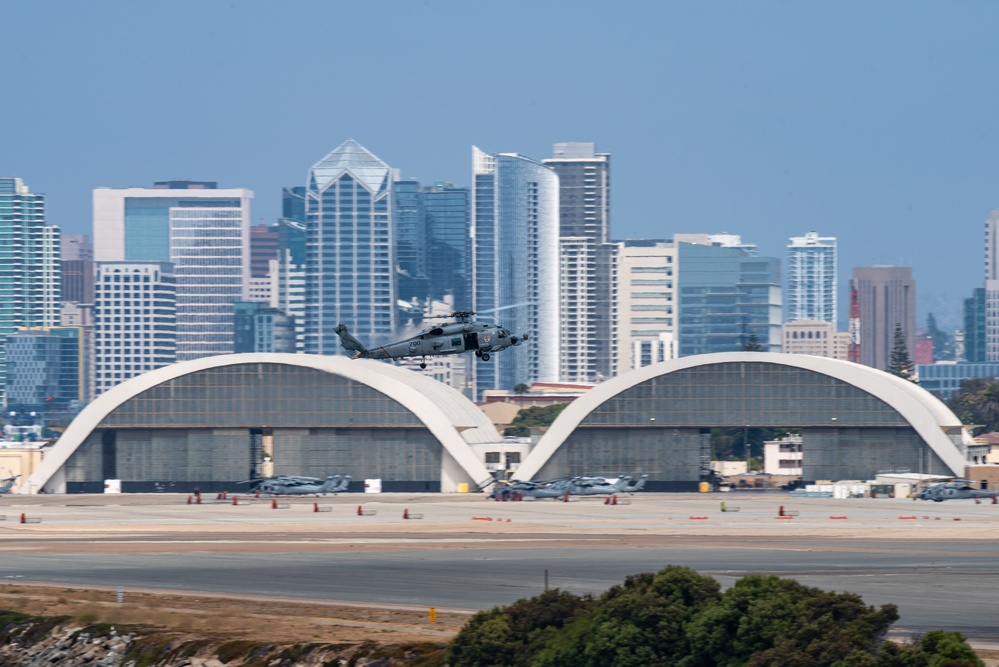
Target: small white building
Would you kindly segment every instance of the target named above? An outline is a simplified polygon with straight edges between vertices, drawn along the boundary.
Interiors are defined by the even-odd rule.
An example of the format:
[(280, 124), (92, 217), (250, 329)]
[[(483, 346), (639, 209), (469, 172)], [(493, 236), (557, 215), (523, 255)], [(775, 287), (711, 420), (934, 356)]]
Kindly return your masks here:
[(781, 439), (764, 442), (764, 472), (773, 475), (802, 475), (802, 435), (789, 435)]

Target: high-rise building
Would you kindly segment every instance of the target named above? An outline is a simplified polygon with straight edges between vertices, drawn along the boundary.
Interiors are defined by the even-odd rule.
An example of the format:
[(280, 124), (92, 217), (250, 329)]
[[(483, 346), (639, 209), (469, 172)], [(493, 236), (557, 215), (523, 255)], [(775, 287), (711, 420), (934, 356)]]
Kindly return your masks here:
[(95, 380), (95, 394), (99, 394), (130, 378), (177, 361), (177, 345), (176, 282), (171, 264), (156, 262), (98, 262), (95, 284), (94, 370)]
[(6, 338), (7, 379), (7, 404), (23, 410), (37, 411), (60, 410), (79, 407), (85, 402), (85, 351), (83, 333), (80, 327), (40, 327), (20, 329)]
[(975, 363), (981, 363), (986, 361), (986, 321), (985, 288), (981, 287), (973, 290), (972, 296), (964, 300), (964, 361)]
[[(61, 287), (59, 227), (46, 224), (44, 195), (34, 193), (18, 178), (0, 178), (0, 342), (19, 328), (58, 326), (59, 322)], [(6, 385), (6, 366), (4, 346), (0, 345), (0, 404)]]
[(559, 224), (561, 244), (560, 291), (561, 338), (562, 343), (560, 379), (566, 382), (592, 382), (608, 375), (612, 363), (611, 278), (608, 261), (614, 252), (613, 248), (605, 248), (609, 238), (610, 220), (610, 154), (596, 152), (595, 144), (587, 142), (554, 143), (553, 157), (543, 160), (543, 164), (555, 171), (559, 178)]
[(278, 259), (279, 253), (279, 234), (277, 225), (258, 224), (250, 226), (250, 276), (254, 278), (262, 278), (269, 275), (269, 261)]
[(94, 273), (93, 248), (87, 235), (65, 235), (61, 236), (61, 301), (79, 304), (93, 304), (93, 287)]
[(679, 304), (678, 337), (679, 356), (743, 350), (754, 336), (762, 351), (779, 352), (781, 348), (781, 312), (782, 304), (780, 262), (777, 258), (755, 256), (755, 245), (742, 243), (736, 235), (713, 235), (709, 244), (678, 242), (677, 260), (679, 264), (677, 291)]
[(850, 287), (857, 292), (860, 313), (859, 334), (861, 363), (882, 370), (889, 369), (896, 325), (901, 326), (910, 359), (914, 359), (916, 330), (915, 319), (915, 285), (910, 267), (875, 266), (871, 267), (854, 267)]
[(825, 322), (835, 325), (837, 314), (837, 241), (835, 237), (820, 237), (817, 232), (811, 231), (800, 237), (791, 237), (788, 247), (787, 266), (786, 321), (811, 320)]
[(296, 347), (296, 352), (304, 352), (305, 328), (305, 292), (306, 228), (305, 222), (290, 218), (281, 218), (279, 222), (279, 252), (277, 292), (277, 307), (294, 319)]
[(234, 304), (235, 326), (234, 353), (292, 353), (296, 352), (294, 318), (289, 316), (283, 311), (258, 302), (238, 302)]
[(431, 299), (440, 300), (451, 294), (454, 310), (471, 310), (473, 305), (471, 288), (472, 282), (472, 254), (470, 202), (470, 194), (468, 188), (459, 188), (447, 183), (438, 182), (421, 190), (422, 209), (426, 219), (426, 232), (428, 240), (426, 270), (429, 281), (428, 290)]
[(552, 169), (559, 177), (559, 224), (561, 237), (587, 238), (599, 243), (608, 242), (610, 232), (610, 153), (597, 153), (595, 143), (589, 142), (554, 143), (552, 158), (544, 159), (542, 163)]
[(999, 210), (993, 210), (985, 223), (985, 280), (999, 280)]
[(677, 357), (675, 284), (677, 265), (677, 251), (675, 241), (655, 240), (628, 240), (614, 244), (612, 271), (615, 298), (614, 300), (612, 333), (614, 361), (609, 375), (615, 375)]
[(71, 235), (64, 233), (61, 237), (61, 258), (63, 261), (68, 260), (94, 260), (93, 246), (88, 235), (82, 234)]
[(254, 193), (244, 189), (218, 189), (214, 182), (165, 181), (156, 183), (153, 188), (101, 189), (94, 190), (94, 251), (96, 261), (171, 262), (176, 283), (177, 361), (184, 361), (212, 355), (231, 353), (233, 348), (233, 303), (244, 298), (250, 275), (250, 204)]
[(490, 362), (478, 361), (476, 365), (477, 395), (490, 388), (512, 389), (516, 384), (558, 380), (560, 355), (558, 176), (548, 167), (519, 154), (488, 154), (473, 146), (473, 213), (474, 257), (473, 288), (475, 311), (496, 312), (494, 316), (516, 335), (529, 333), (529, 341), (494, 356)]
[(305, 282), (306, 291), (305, 352), (313, 354), (335, 354), (342, 351), (334, 328), (343, 321), (362, 342), (373, 345), (386, 340), (396, 330), (395, 248), (392, 225), (392, 169), (354, 140), (347, 140), (313, 166), (309, 173), (306, 195), (307, 235)]
[(424, 301), (428, 298), (427, 251), (429, 242), (420, 183), (414, 180), (400, 180), (393, 183), (393, 221), (397, 270), (397, 295), (399, 299), (407, 301)]

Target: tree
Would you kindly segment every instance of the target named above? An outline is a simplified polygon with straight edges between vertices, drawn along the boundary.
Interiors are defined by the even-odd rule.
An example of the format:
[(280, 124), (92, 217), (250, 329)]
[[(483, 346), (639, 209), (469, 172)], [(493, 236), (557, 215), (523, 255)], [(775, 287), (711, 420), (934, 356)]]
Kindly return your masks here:
[(526, 384), (522, 383), (517, 383), (513, 388), (513, 393), (517, 395), (521, 395), (530, 392), (530, 386)]
[(748, 337), (744, 341), (742, 351), (765, 351), (764, 347), (755, 333), (750, 333)]
[(504, 435), (518, 437), (529, 437), (531, 428), (548, 427), (569, 403), (560, 403), (546, 406), (534, 406), (520, 410), (515, 417), (509, 428), (505, 429)]
[(914, 365), (909, 355), (906, 339), (900, 323), (895, 328), (888, 372), (904, 379), (915, 382), (915, 372)]
[(554, 589), (532, 598), (519, 600), (511, 605), (477, 613), (464, 627), (449, 646), (448, 663), (454, 667), (483, 667), (495, 665), (527, 665), (534, 654), (540, 651), (560, 628), (587, 614), (594, 600), (588, 595), (582, 597)]
[(658, 572), (633, 575), (595, 599), (554, 591), (475, 615), (452, 642), (447, 660), (454, 667), (506, 666), (511, 667), (643, 667), (649, 666), (710, 667), (715, 665), (757, 667), (817, 666), (838, 667), (976, 667), (983, 665), (960, 633), (935, 630), (926, 633), (917, 644), (900, 645), (884, 639), (898, 615), (895, 605), (867, 606), (857, 594), (828, 592), (775, 576), (746, 576), (722, 594), (717, 581), (685, 567), (669, 566)]

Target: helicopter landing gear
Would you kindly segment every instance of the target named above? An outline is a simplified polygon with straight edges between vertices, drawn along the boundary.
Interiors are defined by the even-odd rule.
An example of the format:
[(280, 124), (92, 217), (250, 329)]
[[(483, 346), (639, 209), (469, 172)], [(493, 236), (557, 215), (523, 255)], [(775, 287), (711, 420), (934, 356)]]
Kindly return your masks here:
[(482, 353), (481, 356), (482, 360), (485, 361), (489, 361), (490, 359), (490, 355), (487, 353)]
[(481, 350), (476, 350), (475, 352), (475, 356), (480, 357), (482, 357), (483, 354)]
[(421, 361), (420, 366), (421, 369), (426, 369), (427, 364), (426, 364), (425, 360), (425, 356)]

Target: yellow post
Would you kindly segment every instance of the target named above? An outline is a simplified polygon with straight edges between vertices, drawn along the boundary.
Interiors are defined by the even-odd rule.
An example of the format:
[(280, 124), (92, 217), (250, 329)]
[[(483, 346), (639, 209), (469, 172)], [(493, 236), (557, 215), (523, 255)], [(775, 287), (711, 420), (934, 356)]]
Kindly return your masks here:
[(435, 607), (429, 607), (429, 623), (437, 623), (437, 611)]

